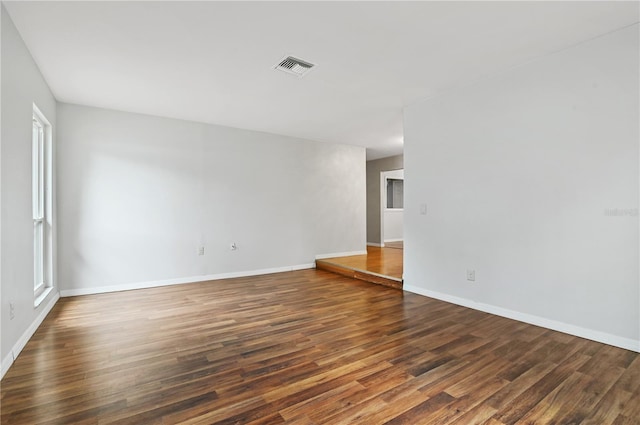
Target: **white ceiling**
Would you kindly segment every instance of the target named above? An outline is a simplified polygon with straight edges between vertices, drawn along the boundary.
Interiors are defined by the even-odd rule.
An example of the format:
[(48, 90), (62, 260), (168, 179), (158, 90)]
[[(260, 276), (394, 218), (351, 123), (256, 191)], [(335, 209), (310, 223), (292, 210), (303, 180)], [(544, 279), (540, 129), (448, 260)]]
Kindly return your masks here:
[[(5, 2), (6, 8), (56, 97), (60, 101), (243, 128), (316, 140), (366, 146), (369, 160), (402, 152), (402, 107), (424, 97), (490, 75), (591, 38), (638, 22), (638, 2), (182, 2)], [(271, 69), (287, 53), (318, 65), (303, 79)]]

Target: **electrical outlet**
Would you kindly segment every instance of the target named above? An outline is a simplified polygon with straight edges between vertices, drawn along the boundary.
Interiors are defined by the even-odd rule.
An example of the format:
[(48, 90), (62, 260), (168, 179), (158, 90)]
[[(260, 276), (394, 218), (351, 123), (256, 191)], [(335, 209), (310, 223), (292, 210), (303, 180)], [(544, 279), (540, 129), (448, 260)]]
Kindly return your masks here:
[(9, 305), (9, 316), (10, 320), (13, 320), (15, 317), (15, 304), (12, 302), (10, 302)]
[(237, 250), (238, 248), (236, 243), (234, 241), (232, 244), (231, 242), (230, 249), (233, 251)]
[(475, 281), (475, 270), (471, 269), (467, 269), (466, 273), (466, 277), (468, 281)]
[(203, 256), (205, 253), (205, 248), (204, 246), (200, 246), (198, 250), (198, 254), (199, 256)]

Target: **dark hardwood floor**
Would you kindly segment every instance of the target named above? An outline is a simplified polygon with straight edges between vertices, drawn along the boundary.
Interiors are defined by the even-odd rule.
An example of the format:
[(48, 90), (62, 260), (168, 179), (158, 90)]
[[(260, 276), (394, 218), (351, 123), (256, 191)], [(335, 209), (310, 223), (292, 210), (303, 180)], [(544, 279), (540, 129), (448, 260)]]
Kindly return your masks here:
[(309, 270), (297, 272), (61, 299), (1, 382), (1, 424), (382, 424), (452, 424), (461, 425), (562, 424), (627, 425), (640, 423), (640, 354), (377, 285), (337, 276), (323, 271)]

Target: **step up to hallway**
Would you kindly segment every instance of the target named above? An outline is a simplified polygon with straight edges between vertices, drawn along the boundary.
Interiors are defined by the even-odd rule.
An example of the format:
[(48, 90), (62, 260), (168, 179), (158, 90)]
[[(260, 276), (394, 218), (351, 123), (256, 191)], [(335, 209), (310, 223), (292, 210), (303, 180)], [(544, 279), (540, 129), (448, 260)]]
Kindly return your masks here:
[(361, 280), (398, 289), (402, 289), (403, 282), (401, 278), (387, 276), (370, 271), (332, 262), (330, 258), (325, 260), (316, 260), (316, 268), (322, 270), (331, 272), (352, 278)]

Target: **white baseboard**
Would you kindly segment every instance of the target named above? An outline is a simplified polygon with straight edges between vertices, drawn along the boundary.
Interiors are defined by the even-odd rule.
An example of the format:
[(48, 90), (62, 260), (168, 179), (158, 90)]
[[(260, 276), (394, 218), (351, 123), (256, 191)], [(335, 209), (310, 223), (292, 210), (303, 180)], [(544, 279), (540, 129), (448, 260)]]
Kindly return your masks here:
[(9, 369), (13, 363), (14, 359), (13, 358), (13, 354), (14, 353), (10, 352), (2, 359), (1, 366), (0, 375), (0, 379), (4, 376)]
[(360, 255), (366, 255), (368, 251), (364, 250), (360, 250), (362, 251), (341, 252), (325, 254), (320, 254), (315, 256), (315, 260), (322, 259), (333, 258), (338, 257), (342, 257)]
[(477, 310), (526, 323), (572, 335), (617, 347), (637, 352), (640, 352), (640, 340), (636, 340), (618, 336), (603, 332), (577, 326), (546, 318), (499, 307), (488, 304), (480, 303), (467, 299), (429, 290), (411, 285), (404, 284), (403, 289), (406, 291)]
[(43, 307), (41, 312), (25, 331), (14, 345), (9, 353), (2, 360), (0, 372), (0, 379), (4, 376), (23, 349), (56, 303), (60, 297), (60, 293), (56, 291), (47, 304)]
[(384, 247), (384, 244), (377, 243), (367, 242), (367, 246), (382, 247)]
[(385, 243), (390, 242), (402, 242), (403, 240), (403, 238), (400, 238), (396, 239), (385, 239), (384, 241)]
[(315, 268), (315, 263), (304, 264), (273, 268), (236, 272), (195, 276), (164, 280), (140, 282), (85, 288), (66, 289), (59, 292), (62, 297), (68, 297), (122, 291), (148, 288), (173, 285), (193, 283), (214, 280), (254, 276), (275, 273), (285, 272)]

